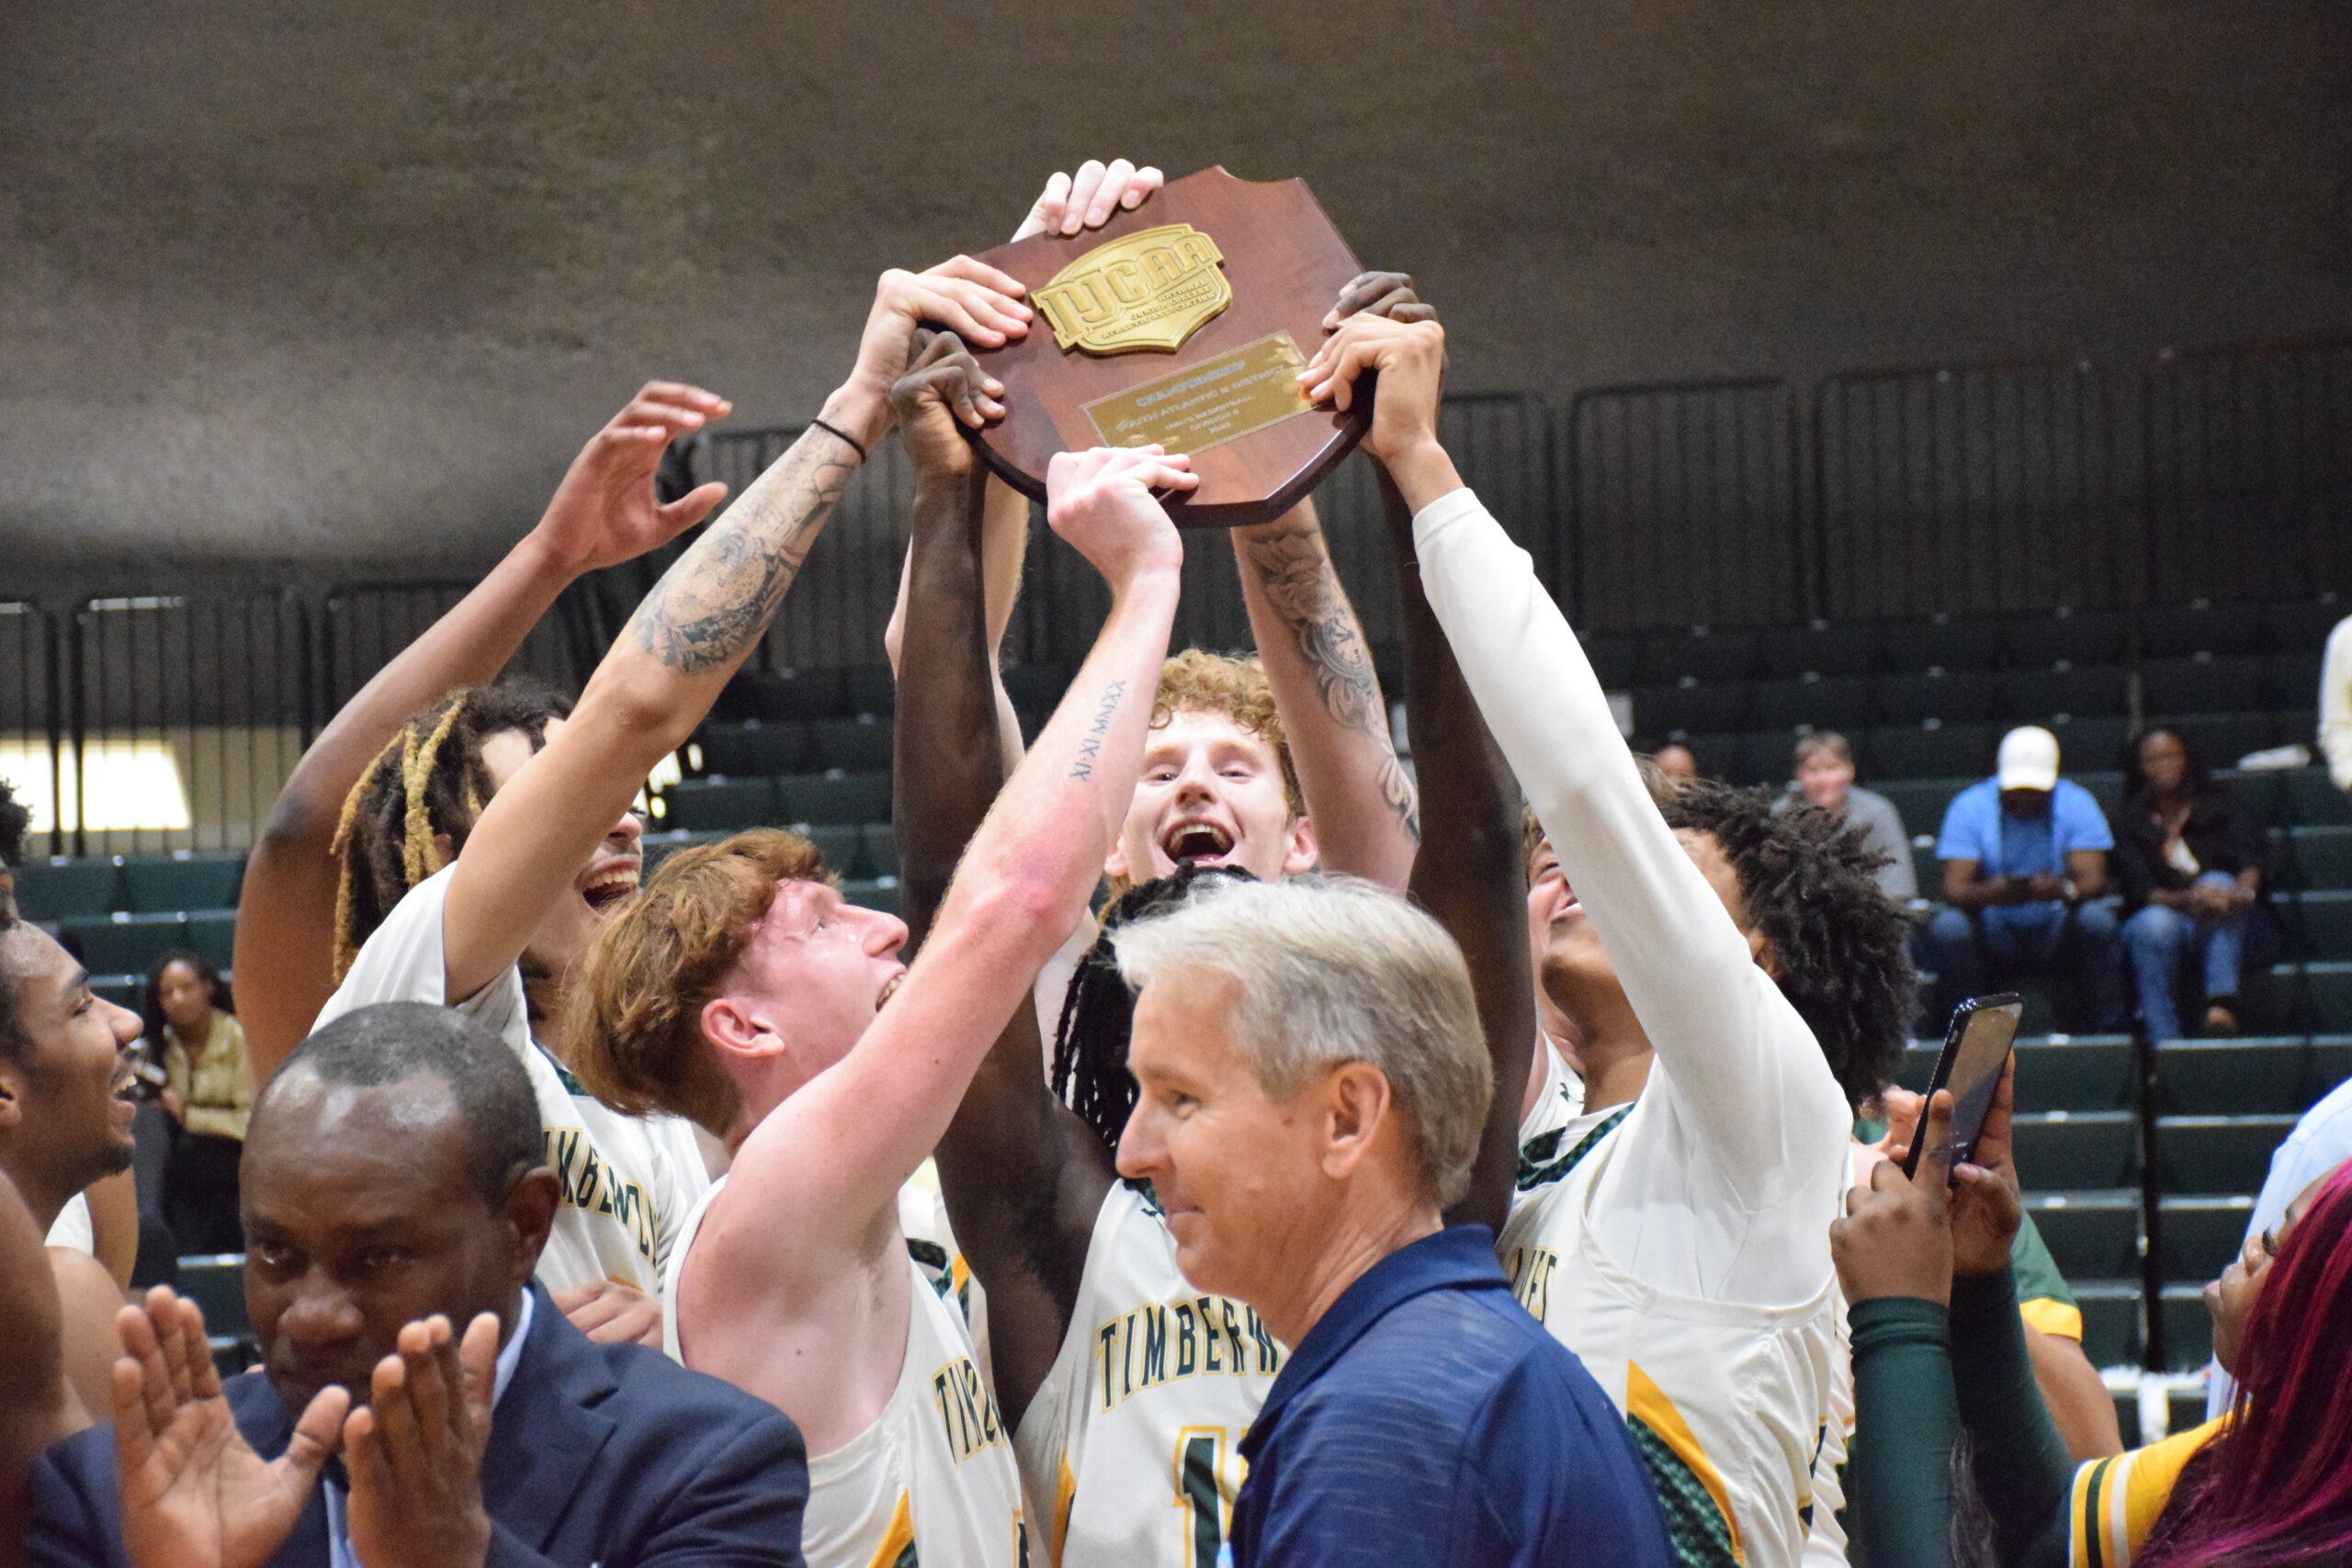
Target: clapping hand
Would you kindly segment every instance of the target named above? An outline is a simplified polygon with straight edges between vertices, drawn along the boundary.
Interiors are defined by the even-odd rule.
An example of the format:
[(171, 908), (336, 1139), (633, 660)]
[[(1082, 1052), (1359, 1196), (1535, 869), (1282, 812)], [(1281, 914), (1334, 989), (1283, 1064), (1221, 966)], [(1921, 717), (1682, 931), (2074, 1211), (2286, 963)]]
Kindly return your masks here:
[(652, 483), (668, 444), (727, 415), (732, 405), (715, 394), (685, 384), (650, 381), (584, 446), (571, 465), (533, 534), (551, 558), (576, 575), (635, 558), (705, 519), (727, 494), (725, 484), (710, 482), (665, 505), (656, 500)]
[(1164, 184), (1164, 175), (1157, 166), (1139, 167), (1121, 157), (1106, 165), (1096, 159), (1084, 162), (1074, 175), (1058, 171), (1051, 176), (1031, 210), (1012, 238), (1016, 242), (1045, 231), (1069, 236), (1100, 226), (1117, 211), (1133, 209)]
[(277, 1551), (301, 1514), (334, 1445), (350, 1399), (340, 1386), (322, 1389), (301, 1414), (284, 1455), (263, 1461), (239, 1430), (211, 1359), (199, 1307), (159, 1285), (118, 1315), (125, 1354), (113, 1367), (113, 1423), (126, 1553), (136, 1568), (259, 1568)]
[(347, 1524), (354, 1554), (369, 1568), (472, 1568), (486, 1562), (492, 1530), (481, 1494), (480, 1464), (491, 1428), (501, 1321), (494, 1314), (479, 1314), (458, 1344), (447, 1318), (438, 1314), (402, 1326), (396, 1353), (380, 1359), (372, 1374), (369, 1406), (352, 1412), (344, 1424), (345, 1456), (350, 1483)]

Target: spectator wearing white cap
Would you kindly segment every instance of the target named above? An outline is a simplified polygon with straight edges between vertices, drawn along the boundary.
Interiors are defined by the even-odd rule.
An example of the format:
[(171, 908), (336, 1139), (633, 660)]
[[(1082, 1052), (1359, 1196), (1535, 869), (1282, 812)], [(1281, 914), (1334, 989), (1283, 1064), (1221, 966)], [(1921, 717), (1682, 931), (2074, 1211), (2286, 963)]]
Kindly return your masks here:
[(2116, 1031), (2128, 1026), (2115, 915), (2101, 902), (2112, 835), (2103, 813), (2086, 790), (2060, 777), (2060, 744), (2048, 729), (2029, 726), (2011, 730), (2000, 743), (1996, 775), (1963, 791), (1948, 808), (1936, 851), (1943, 864), (1945, 902), (1928, 928), (1925, 956), (1937, 973), (1936, 1019), (1939, 1022), (1965, 998), (2028, 979), (2071, 980), (2072, 996), (2060, 998), (2070, 1027)]

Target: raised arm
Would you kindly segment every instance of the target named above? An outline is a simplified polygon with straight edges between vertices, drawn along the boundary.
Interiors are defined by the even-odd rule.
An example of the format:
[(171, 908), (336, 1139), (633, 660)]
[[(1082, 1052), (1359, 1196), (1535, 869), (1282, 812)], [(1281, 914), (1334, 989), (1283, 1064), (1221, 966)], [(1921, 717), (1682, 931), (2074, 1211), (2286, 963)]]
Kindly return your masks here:
[[(921, 949), (961, 857), (1003, 784), (982, 585), (986, 573), (981, 466), (955, 424), (999, 412), (977, 364), (951, 334), (931, 343), (892, 398), (917, 477), (897, 720), (894, 818), (910, 951)], [(977, 1070), (935, 1151), (951, 1226), (989, 1297), (990, 1346), (999, 1406), (1015, 1427), (1050, 1371), (1073, 1309), (1094, 1219), (1114, 1176), (1110, 1157), (1090, 1128), (1049, 1092), (1040, 1070), (1041, 1045), (1035, 1009), (1018, 1006)]]
[(1485, 718), (1532, 804), (1673, 1087), (1709, 1131), (1702, 1146), (1717, 1154), (1746, 1202), (1758, 1208), (1779, 1201), (1790, 1184), (1819, 1180), (1807, 1163), (1815, 1129), (1846, 1119), (1842, 1099), (1808, 1031), (1751, 953), (1747, 940), (1657, 811), (1610, 712), (1602, 688), (1562, 614), (1536, 580), (1532, 562), (1464, 486), (1436, 436), (1444, 338), (1436, 322), (1404, 323), (1367, 315), (1346, 321), (1305, 373), (1310, 396), (1347, 401), (1357, 375), (1377, 370), (1380, 383), (1367, 449), (1383, 462), (1415, 514), (1414, 528), (1424, 590)]
[(707, 484), (667, 505), (656, 504), (647, 477), (668, 442), (727, 413), (729, 404), (714, 394), (678, 383), (650, 382), (581, 449), (539, 522), (482, 581), (356, 693), (303, 754), (261, 828), (243, 875), (233, 951), (239, 1006), (254, 1080), (262, 1084), (306, 1033), (334, 988), (332, 943), (339, 874), (330, 851), (345, 798), (411, 713), (454, 688), (494, 680), (560, 593), (582, 573), (633, 558), (702, 520), (726, 493), (724, 485)]
[(814, 423), (662, 578), (593, 675), (571, 719), (489, 805), (453, 876), (445, 917), (446, 994), (454, 1000), (469, 997), (513, 964), (545, 915), (639, 791), (652, 765), (684, 741), (763, 632), (865, 452), (889, 429), (887, 390), (903, 365), (918, 321), (943, 320), (993, 344), (1025, 330), (1027, 308), (1012, 298), (1022, 286), (993, 269), (960, 256), (922, 276), (894, 270), (883, 275), (851, 377), (828, 399)]
[(779, 1271), (833, 1265), (895, 1201), (896, 1189), (941, 1140), (977, 1067), (1028, 995), (1032, 980), (1092, 890), (1110, 841), (1110, 800), (1124, 801), (1137, 784), (1151, 700), (1176, 609), (1182, 545), (1151, 490), (1192, 487), (1188, 460), (1145, 448), (1058, 456), (1049, 474), (1049, 516), (1056, 529), (1090, 558), (1112, 586), (1112, 610), (1077, 680), (974, 836), (910, 972), (855, 1048), (773, 1111), (744, 1142), (730, 1170), (729, 1199), (741, 1213), (775, 1215), (789, 1240), (763, 1226), (755, 1252), (730, 1256), (729, 1267)]

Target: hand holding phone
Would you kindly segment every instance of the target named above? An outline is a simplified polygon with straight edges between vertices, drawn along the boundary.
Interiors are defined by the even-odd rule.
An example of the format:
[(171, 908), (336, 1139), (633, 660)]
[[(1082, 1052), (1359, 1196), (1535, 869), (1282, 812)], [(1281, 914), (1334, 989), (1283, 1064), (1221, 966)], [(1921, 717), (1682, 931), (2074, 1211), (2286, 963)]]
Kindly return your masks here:
[[(1967, 999), (1956, 1010), (1926, 1096), (1931, 1101), (1938, 1089), (1951, 1089), (1954, 1111), (1951, 1123), (1951, 1165), (1954, 1168), (1970, 1159), (2010, 1056), (2022, 1011), (2021, 998), (2010, 992)], [(1905, 1178), (1915, 1176), (1928, 1139), (1916, 1134), (1902, 1165)]]

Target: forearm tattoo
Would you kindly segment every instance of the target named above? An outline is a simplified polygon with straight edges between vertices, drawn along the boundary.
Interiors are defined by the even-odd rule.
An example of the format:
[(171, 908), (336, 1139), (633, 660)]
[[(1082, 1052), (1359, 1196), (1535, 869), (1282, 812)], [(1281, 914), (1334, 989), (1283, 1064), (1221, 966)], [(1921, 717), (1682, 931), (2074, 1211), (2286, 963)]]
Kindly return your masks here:
[(1102, 744), (1112, 724), (1126, 689), (1127, 682), (1123, 680), (1112, 682), (1100, 701), (1096, 713), (1080, 739), (1078, 754), (1069, 776), (1073, 779), (1084, 780), (1091, 779), (1095, 763), (1099, 761)]
[(830, 432), (813, 428), (666, 572), (630, 621), (630, 630), (641, 646), (667, 666), (691, 675), (740, 658), (764, 632), (855, 468), (850, 445)]
[(1325, 709), (1339, 725), (1368, 734), (1380, 744), (1383, 754), (1377, 781), (1384, 800), (1417, 843), (1419, 838), (1418, 807), (1412, 783), (1395, 755), (1370, 654), (1334, 571), (1317, 528), (1298, 527), (1249, 538), (1245, 556), (1268, 602), (1312, 674)]

